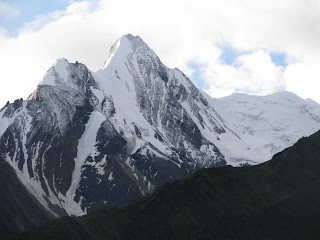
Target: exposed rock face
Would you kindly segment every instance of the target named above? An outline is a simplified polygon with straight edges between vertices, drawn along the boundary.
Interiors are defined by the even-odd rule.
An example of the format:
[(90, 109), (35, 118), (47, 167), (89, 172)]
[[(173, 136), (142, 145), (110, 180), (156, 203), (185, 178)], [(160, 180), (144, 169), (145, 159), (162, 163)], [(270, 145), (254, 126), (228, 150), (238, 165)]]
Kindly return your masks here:
[[(256, 156), (247, 148), (250, 143), (241, 131), (227, 115), (224, 107), (199, 91), (180, 70), (167, 68), (141, 38), (127, 35), (119, 39), (113, 46), (102, 70), (91, 72), (85, 65), (78, 63), (70, 63), (64, 59), (58, 60), (46, 74), (36, 89), (27, 100), (17, 100), (0, 110), (0, 162), (15, 172), (18, 179), (36, 201), (40, 211), (44, 211), (48, 216), (81, 215), (103, 208), (109, 208), (125, 204), (140, 197), (163, 183), (181, 178), (199, 168), (223, 166), (238, 163), (234, 156), (239, 155), (240, 163), (246, 163), (246, 156)], [(31, 221), (22, 222), (20, 227), (22, 231)], [(35, 224), (49, 217), (44, 217), (32, 222)], [(215, 104), (223, 114), (223, 118), (217, 112)], [(270, 157), (265, 156), (264, 162)], [(222, 120), (225, 116), (228, 121)]]
[(30, 193), (54, 216), (71, 215), (82, 215), (90, 211), (122, 205), (138, 198), (161, 184), (184, 176), (199, 168), (221, 166), (226, 164), (224, 156), (215, 145), (202, 132), (206, 132), (216, 137), (226, 132), (225, 123), (199, 91), (183, 73), (177, 69), (168, 69), (148, 46), (138, 37), (127, 35), (117, 41), (111, 50), (110, 55), (103, 69), (95, 73), (89, 71), (85, 65), (78, 63), (70, 63), (62, 58), (48, 71), (39, 85), (27, 100), (19, 100), (5, 106), (0, 113), (1, 128), (0, 133), (0, 161), (9, 164)]
[(47, 211), (33, 195), (29, 193), (29, 192), (17, 177), (16, 174), (12, 168), (8, 163), (4, 161), (0, 161), (0, 188), (1, 192), (0, 197), (0, 239), (2, 239), (10, 234), (14, 233), (18, 231), (25, 231), (30, 230), (30, 228), (44, 223), (54, 218), (54, 216)]

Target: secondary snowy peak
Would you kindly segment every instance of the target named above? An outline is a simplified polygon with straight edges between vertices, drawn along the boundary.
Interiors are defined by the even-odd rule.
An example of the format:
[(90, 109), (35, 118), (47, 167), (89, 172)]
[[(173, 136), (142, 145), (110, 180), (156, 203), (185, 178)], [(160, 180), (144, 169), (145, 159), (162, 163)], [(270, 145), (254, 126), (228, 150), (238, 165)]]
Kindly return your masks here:
[(93, 73), (85, 65), (78, 63), (70, 63), (65, 59), (58, 60), (48, 71), (37, 88), (26, 101), (20, 100), (8, 105), (0, 112), (0, 160), (9, 163), (26, 187), (43, 205), (48, 210), (60, 216), (64, 214), (77, 215), (104, 208), (125, 204), (152, 190), (165, 182), (180, 178), (202, 167), (222, 166), (226, 164), (224, 157), (215, 144), (221, 134), (230, 134), (223, 120), (187, 77), (180, 70), (167, 68), (141, 38), (127, 35), (119, 39), (112, 48), (105, 68)]
[(47, 72), (43, 78), (39, 85), (47, 85), (56, 86), (62, 84), (67, 84), (68, 80), (69, 72), (69, 63), (66, 59), (62, 58), (63, 59), (58, 59), (55, 63)]
[[(224, 119), (228, 122), (229, 126), (237, 132), (241, 138), (241, 143), (235, 145), (229, 153), (222, 151), (226, 156), (228, 162), (233, 165), (246, 162), (253, 164), (261, 163), (269, 159), (275, 154), (292, 145), (303, 136), (308, 136), (320, 129), (320, 105), (313, 101), (305, 100), (290, 92), (284, 91), (265, 96), (257, 96), (238, 93), (222, 98), (218, 99), (207, 98), (215, 107)], [(228, 148), (232, 147), (232, 144), (225, 142), (224, 145)]]
[(80, 215), (103, 208), (108, 208), (128, 203), (164, 183), (183, 177), (199, 168), (221, 166), (228, 164), (257, 163), (268, 160), (275, 151), (271, 143), (283, 148), (289, 146), (300, 137), (318, 129), (320, 112), (317, 105), (309, 101), (303, 103), (289, 92), (263, 98), (235, 95), (225, 99), (213, 99), (200, 92), (185, 74), (179, 70), (166, 67), (152, 49), (139, 36), (125, 35), (113, 45), (103, 69), (93, 73), (84, 65), (78, 62), (70, 63), (65, 59), (59, 59), (48, 71), (37, 88), (27, 100), (17, 100), (0, 110), (0, 160), (9, 164), (15, 171), (19, 179), (47, 210), (57, 215)]
[(48, 86), (69, 89), (69, 88), (82, 91), (91, 86), (96, 84), (92, 77), (90, 72), (87, 67), (83, 64), (77, 62), (73, 63), (69, 63), (66, 59), (62, 58), (57, 60), (53, 66), (49, 69), (37, 87)]
[(261, 100), (266, 102), (273, 103), (272, 102), (284, 105), (292, 106), (293, 104), (297, 104), (304, 103), (305, 101), (294, 93), (287, 91), (280, 91), (282, 92), (277, 92), (269, 95), (263, 96), (254, 95), (250, 95), (242, 93), (233, 93), (232, 95), (225, 97), (219, 99), (222, 101), (226, 100), (224, 99), (228, 99), (231, 101), (252, 101), (252, 99)]
[(58, 126), (61, 131), (67, 130), (69, 124), (73, 121), (74, 115), (78, 108), (89, 102), (94, 102), (98, 101), (93, 92), (99, 91), (99, 86), (93, 77), (92, 74), (85, 65), (77, 62), (73, 63), (69, 63), (66, 59), (59, 59), (47, 72), (40, 83), (38, 85), (36, 90), (31, 94), (27, 100), (32, 101), (28, 103), (36, 106), (29, 113), (38, 119), (42, 119), (44, 129), (50, 126)]

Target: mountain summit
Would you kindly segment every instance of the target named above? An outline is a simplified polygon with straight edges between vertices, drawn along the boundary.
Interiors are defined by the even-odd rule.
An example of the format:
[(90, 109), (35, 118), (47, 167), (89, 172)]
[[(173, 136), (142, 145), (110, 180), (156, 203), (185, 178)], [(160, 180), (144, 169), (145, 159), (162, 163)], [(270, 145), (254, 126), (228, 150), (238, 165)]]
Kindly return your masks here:
[(121, 63), (128, 55), (139, 51), (139, 47), (142, 52), (149, 52), (154, 54), (152, 55), (156, 55), (153, 51), (153, 50), (149, 48), (147, 44), (138, 36), (134, 37), (133, 35), (129, 34), (127, 34), (118, 39), (112, 46), (110, 50), (109, 54), (104, 64), (103, 69), (104, 69), (108, 66), (111, 61), (117, 62), (117, 61)]
[[(184, 177), (200, 168), (223, 166), (227, 164), (256, 163), (267, 160), (272, 151), (265, 150), (265, 158), (260, 156), (259, 145), (252, 147), (255, 142), (264, 143), (286, 133), (295, 120), (288, 121), (289, 127), (269, 134), (257, 136), (258, 142), (246, 137), (249, 132), (248, 128), (236, 125), (235, 117), (222, 109), (227, 109), (228, 103), (218, 102), (199, 91), (185, 74), (178, 69), (169, 69), (139, 36), (124, 35), (112, 47), (103, 68), (94, 73), (81, 63), (70, 63), (65, 59), (58, 60), (48, 71), (36, 89), (27, 100), (19, 99), (0, 110), (0, 162), (14, 170), (16, 176), (37, 203), (32, 206), (40, 206), (45, 209), (47, 218), (68, 215), (78, 216), (100, 209), (123, 205), (144, 195), (163, 183)], [(293, 111), (291, 117), (301, 114), (311, 121), (318, 123), (318, 106), (307, 101), (301, 111)], [(252, 100), (247, 100), (241, 109), (243, 118), (249, 121), (258, 119), (245, 112), (251, 112)], [(307, 132), (302, 130), (291, 138), (296, 140)], [(287, 147), (292, 143), (288, 141), (280, 147)], [(17, 196), (8, 194), (6, 200)], [(25, 218), (28, 226), (33, 222)], [(21, 229), (20, 223), (13, 227)], [(9, 216), (15, 217), (15, 213), (10, 212)], [(275, 119), (280, 115), (272, 114)]]
[(43, 207), (54, 216), (71, 215), (82, 215), (90, 211), (122, 205), (140, 197), (165, 182), (180, 178), (202, 167), (224, 166), (226, 162), (224, 156), (215, 145), (204, 135), (212, 134), (216, 140), (227, 128), (224, 122), (215, 110), (186, 76), (180, 70), (167, 68), (150, 48), (138, 37), (127, 35), (119, 39), (112, 48), (104, 68), (95, 73), (90, 71), (86, 66), (80, 63), (70, 63), (65, 59), (60, 59), (51, 67), (35, 90), (27, 100), (19, 100), (5, 106), (0, 113), (1, 128), (0, 135), (0, 160), (9, 164), (14, 170), (18, 178)]

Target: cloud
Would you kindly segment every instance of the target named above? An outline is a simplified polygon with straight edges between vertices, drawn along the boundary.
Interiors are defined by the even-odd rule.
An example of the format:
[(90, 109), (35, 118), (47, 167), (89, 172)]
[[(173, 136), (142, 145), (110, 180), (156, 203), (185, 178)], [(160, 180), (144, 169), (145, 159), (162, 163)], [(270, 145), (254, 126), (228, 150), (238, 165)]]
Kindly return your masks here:
[[(318, 46), (320, 39), (320, 2), (313, 0), (270, 0), (266, 1), (246, 0), (205, 0), (193, 1), (189, 0), (161, 1), (139, 0), (135, 1), (115, 0), (73, 2), (63, 11), (57, 11), (38, 18), (22, 27), (16, 37), (10, 37), (0, 32), (0, 106), (6, 101), (25, 96), (32, 92), (48, 68), (59, 58), (64, 57), (71, 61), (84, 62), (92, 71), (101, 68), (112, 44), (121, 35), (129, 33), (141, 36), (155, 51), (164, 63), (170, 67), (178, 67), (191, 77), (194, 72), (198, 71), (208, 91), (214, 98), (237, 91), (258, 94), (266, 94), (283, 89), (290, 90), (304, 97), (308, 97), (320, 102), (320, 95), (314, 90), (320, 88), (318, 79), (319, 71), (317, 66), (320, 61), (320, 50)], [(227, 63), (221, 60), (225, 50), (220, 46), (229, 46), (238, 54), (233, 57), (232, 61)], [(280, 53), (282, 64), (275, 62), (273, 53)], [(202, 69), (194, 69), (198, 65)], [(190, 62), (197, 64), (192, 66)]]
[(206, 68), (205, 74), (205, 78), (209, 86), (208, 92), (214, 96), (215, 88), (223, 89), (228, 92), (233, 91), (264, 95), (273, 93), (282, 89), (283, 90), (285, 84), (283, 76), (283, 67), (274, 65), (268, 53), (261, 50), (247, 54), (241, 55), (234, 61), (233, 65), (215, 64)]
[(293, 64), (289, 65), (287, 69), (286, 69), (284, 73), (284, 77), (286, 82), (286, 89), (295, 93), (304, 98), (311, 98), (315, 100), (319, 103), (320, 101), (319, 94), (320, 78), (319, 59), (311, 61), (306, 61)]
[(10, 18), (17, 17), (20, 15), (20, 11), (17, 9), (11, 6), (4, 2), (0, 2), (0, 17)]

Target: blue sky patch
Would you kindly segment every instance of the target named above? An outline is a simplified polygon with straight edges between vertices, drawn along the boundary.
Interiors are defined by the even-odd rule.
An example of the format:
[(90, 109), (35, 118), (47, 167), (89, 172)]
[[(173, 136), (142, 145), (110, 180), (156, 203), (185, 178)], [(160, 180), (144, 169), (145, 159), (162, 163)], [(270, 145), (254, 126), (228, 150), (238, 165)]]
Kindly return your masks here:
[(196, 86), (197, 87), (201, 89), (207, 89), (208, 87), (204, 80), (203, 75), (204, 68), (206, 67), (205, 65), (197, 63), (196, 61), (190, 61), (187, 65), (188, 67), (194, 71), (191, 76), (191, 79), (192, 81)]
[[(249, 54), (253, 52), (254, 51), (240, 51), (228, 45), (222, 44), (224, 45), (218, 45), (219, 49), (222, 51), (222, 55), (220, 57), (221, 62), (228, 65), (233, 65), (235, 60), (240, 56), (244, 54)], [(287, 56), (286, 54), (281, 52), (277, 52), (271, 51), (269, 54), (272, 61), (275, 65), (285, 67), (288, 65), (286, 61)]]
[(46, 1), (40, 0), (0, 0), (0, 2), (5, 3), (9, 6), (15, 9), (19, 12), (19, 16), (10, 17), (0, 16), (0, 28), (3, 28), (7, 30), (8, 34), (12, 36), (16, 36), (18, 32), (19, 28), (23, 27), (23, 24), (35, 20), (37, 16), (44, 15), (52, 12), (66, 9), (66, 7), (70, 5), (71, 2), (75, 2), (77, 1), (63, 0)]
[(286, 67), (288, 65), (286, 61), (287, 56), (286, 55), (285, 53), (277, 52), (270, 52), (269, 54), (271, 58), (272, 62), (278, 66)]
[(236, 58), (243, 54), (243, 53), (235, 49), (230, 46), (226, 45), (221, 45), (219, 46), (218, 46), (222, 52), (222, 56), (221, 54), (220, 59), (224, 64), (231, 65), (232, 65)]

